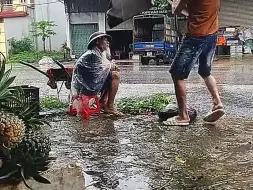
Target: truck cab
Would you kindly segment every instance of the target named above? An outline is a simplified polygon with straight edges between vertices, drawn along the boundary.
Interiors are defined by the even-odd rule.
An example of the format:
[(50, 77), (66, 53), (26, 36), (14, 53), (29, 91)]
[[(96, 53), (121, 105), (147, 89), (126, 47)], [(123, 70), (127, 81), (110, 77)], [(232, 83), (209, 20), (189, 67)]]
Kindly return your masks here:
[(133, 24), (134, 28), (133, 35), (133, 53), (139, 55), (143, 65), (150, 65), (169, 64), (171, 63), (176, 53), (177, 49), (178, 36), (176, 31), (173, 27), (173, 20), (164, 14), (144, 14), (142, 15), (138, 15), (133, 18)]

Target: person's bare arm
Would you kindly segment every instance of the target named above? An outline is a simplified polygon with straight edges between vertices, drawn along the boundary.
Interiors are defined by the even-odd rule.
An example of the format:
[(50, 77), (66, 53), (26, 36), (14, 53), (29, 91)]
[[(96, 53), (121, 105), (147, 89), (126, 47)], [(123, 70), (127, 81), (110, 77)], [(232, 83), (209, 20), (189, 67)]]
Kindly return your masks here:
[(175, 14), (181, 14), (183, 12), (188, 12), (187, 9), (187, 5), (193, 0), (180, 0), (180, 1), (175, 10)]

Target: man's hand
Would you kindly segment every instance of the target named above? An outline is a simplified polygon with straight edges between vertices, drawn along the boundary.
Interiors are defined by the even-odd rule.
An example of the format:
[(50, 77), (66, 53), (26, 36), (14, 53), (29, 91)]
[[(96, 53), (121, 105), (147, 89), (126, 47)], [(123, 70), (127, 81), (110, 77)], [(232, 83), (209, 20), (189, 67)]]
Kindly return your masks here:
[(114, 65), (114, 69), (112, 70), (120, 72), (120, 68), (116, 65)]
[(120, 68), (115, 64), (113, 63), (111, 70), (113, 71), (117, 71), (120, 72)]

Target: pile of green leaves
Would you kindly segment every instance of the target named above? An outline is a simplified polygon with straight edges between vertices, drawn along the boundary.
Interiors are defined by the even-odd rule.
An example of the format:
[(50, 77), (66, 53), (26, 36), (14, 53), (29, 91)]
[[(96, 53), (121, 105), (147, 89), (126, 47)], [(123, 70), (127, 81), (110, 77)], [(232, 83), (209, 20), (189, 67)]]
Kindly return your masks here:
[(15, 54), (11, 54), (8, 60), (8, 63), (18, 63), (20, 61), (24, 61), (28, 63), (35, 63), (39, 61), (43, 56), (47, 56), (60, 61), (64, 60), (64, 52), (62, 51), (47, 51), (45, 52), (41, 51), (37, 52), (31, 51), (25, 51)]
[(54, 109), (67, 109), (68, 107), (68, 103), (60, 101), (59, 99), (52, 97), (46, 97), (48, 98), (43, 98), (40, 103), (41, 107), (42, 110), (46, 111)]
[(120, 111), (124, 113), (131, 114), (141, 114), (150, 113), (154, 114), (158, 112), (170, 103), (173, 102), (172, 98), (165, 94), (158, 93), (160, 94), (155, 94), (151, 96), (143, 97), (139, 97), (125, 98), (121, 99), (117, 102), (117, 106)]

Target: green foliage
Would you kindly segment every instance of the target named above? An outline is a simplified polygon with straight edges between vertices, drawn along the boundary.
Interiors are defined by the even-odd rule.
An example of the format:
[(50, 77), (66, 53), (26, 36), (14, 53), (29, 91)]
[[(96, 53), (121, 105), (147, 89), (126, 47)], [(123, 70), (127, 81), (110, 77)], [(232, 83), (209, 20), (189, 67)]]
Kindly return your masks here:
[(64, 59), (66, 60), (71, 59), (70, 52), (70, 48), (68, 47), (66, 42), (62, 44), (62, 47), (61, 47), (64, 53)]
[(41, 100), (41, 108), (44, 110), (61, 109), (67, 109), (68, 107), (68, 103), (63, 102), (56, 98), (52, 97), (48, 97)]
[(17, 54), (23, 52), (29, 51), (30, 52), (34, 50), (34, 44), (32, 40), (29, 38), (27, 37), (20, 40), (17, 40), (14, 38), (9, 39), (8, 41), (10, 48), (10, 49), (9, 53), (12, 54)]
[[(19, 144), (13, 148), (8, 148), (3, 145), (0, 145), (0, 155), (3, 165), (0, 171), (0, 180), (4, 180), (9, 182), (22, 180), (27, 188), (32, 190), (32, 188), (27, 184), (26, 179), (31, 178), (31, 177), (35, 180), (40, 183), (50, 184), (50, 182), (45, 178), (41, 176), (42, 172), (48, 170), (48, 166), (50, 161), (49, 154), (50, 149), (47, 147), (43, 149), (43, 144), (36, 139), (43, 137), (38, 135), (31, 138), (25, 139)], [(46, 140), (47, 146), (51, 146), (47, 138)]]
[(56, 35), (56, 34), (53, 29), (54, 26), (56, 26), (53, 21), (38, 21), (40, 22), (35, 22), (31, 25), (34, 27), (34, 31), (32, 31), (34, 36), (37, 37), (41, 37), (41, 38), (43, 42), (43, 48), (44, 52), (46, 51), (45, 44), (45, 40), (50, 37), (54, 35)]
[(140, 97), (134, 98), (136, 97), (130, 98), (124, 98), (118, 101), (117, 104), (118, 109), (124, 113), (133, 114), (150, 113), (156, 113), (172, 102), (172, 98), (164, 94), (156, 94), (151, 96), (145, 97)]
[(36, 30), (34, 34), (34, 36), (38, 37), (42, 37), (43, 42), (45, 39), (50, 37), (51, 36), (56, 34), (52, 28), (52, 27), (56, 26), (53, 21), (38, 21), (40, 22), (35, 22), (32, 24), (33, 26)]
[(10, 101), (18, 103), (20, 103), (21, 93), (22, 95), (22, 90), (19, 88), (12, 88), (12, 90), (9, 89), (10, 85), (12, 84), (16, 77), (14, 76), (11, 77), (10, 75), (11, 75), (12, 68), (6, 71), (5, 70), (5, 66), (6, 60), (3, 54), (1, 52), (0, 54), (4, 57), (3, 60), (0, 70), (0, 109), (5, 107), (6, 104), (5, 103)]
[(23, 61), (30, 63), (34, 63), (39, 61), (43, 56), (47, 56), (60, 61), (63, 60), (64, 60), (64, 52), (52, 51), (47, 51), (45, 52), (24, 52), (16, 54), (10, 56), (8, 60), (8, 63), (17, 63), (22, 60)]
[(23, 106), (23, 110), (19, 111), (13, 111), (18, 117), (24, 121), (26, 129), (26, 131), (29, 130), (35, 131), (39, 131), (40, 130), (42, 126), (46, 125), (50, 126), (50, 124), (46, 121), (42, 119), (39, 119), (38, 116), (34, 116), (34, 112), (37, 108), (37, 103), (32, 104), (34, 105), (25, 105)]
[[(33, 189), (27, 184), (26, 179), (31, 177), (35, 180), (41, 183), (50, 183), (48, 180), (41, 176), (41, 172), (46, 171), (50, 160), (49, 156), (50, 148), (50, 142), (48, 137), (44, 136), (37, 131), (39, 127), (49, 123), (35, 117), (34, 118), (33, 112), (36, 108), (36, 104), (29, 106), (23, 106), (24, 109), (20, 111), (17, 111), (11, 108), (8, 103), (15, 101), (18, 105), (23, 105), (21, 100), (23, 99), (24, 93), (18, 88), (9, 88), (15, 79), (15, 76), (11, 76), (11, 69), (5, 72), (5, 66), (6, 60), (3, 54), (0, 53), (3, 57), (1, 64), (0, 73), (0, 111), (7, 111), (13, 114), (24, 121), (25, 125), (25, 135), (22, 139), (22, 141), (7, 147), (5, 144), (0, 144), (0, 160), (2, 161), (2, 165), (0, 169), (0, 181), (16, 180), (22, 180), (28, 189)], [(2, 129), (6, 123), (1, 123)], [(11, 122), (11, 118), (6, 118), (10, 120)], [(5, 138), (2, 135), (1, 138)]]
[(16, 77), (17, 76), (15, 76), (10, 77), (12, 69), (9, 69), (9, 70), (5, 72), (5, 60), (4, 58), (4, 62), (1, 67), (0, 72), (0, 110), (5, 110), (15, 114), (16, 115), (25, 122), (26, 128), (27, 129), (38, 129), (45, 124), (49, 124), (45, 121), (40, 119), (35, 118), (33, 114), (35, 109), (36, 109), (37, 104), (31, 105), (22, 105), (24, 109), (20, 111), (13, 110), (12, 108), (8, 106), (8, 102), (14, 102), (17, 104), (21, 105), (23, 101), (21, 101), (24, 97), (24, 93), (21, 87), (10, 87), (14, 81)]

